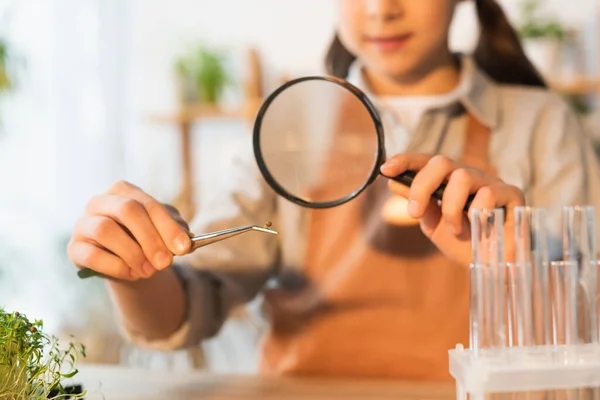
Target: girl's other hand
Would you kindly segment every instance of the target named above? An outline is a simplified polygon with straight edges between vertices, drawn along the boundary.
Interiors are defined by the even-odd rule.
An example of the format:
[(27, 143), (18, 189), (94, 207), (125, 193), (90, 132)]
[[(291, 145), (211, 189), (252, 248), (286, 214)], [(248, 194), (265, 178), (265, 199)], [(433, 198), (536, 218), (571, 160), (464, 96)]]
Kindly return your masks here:
[[(514, 227), (513, 211), (515, 206), (525, 205), (524, 195), (517, 187), (507, 184), (498, 178), (482, 171), (462, 165), (444, 156), (439, 155), (433, 156), (421, 154), (400, 154), (388, 160), (381, 169), (386, 176), (396, 176), (407, 170), (412, 170), (418, 172), (410, 188), (390, 179), (389, 186), (392, 191), (408, 200), (408, 212), (410, 216), (419, 220), (422, 231), (445, 255), (454, 261), (468, 266), (471, 261), (471, 237), (469, 215), (463, 211), (470, 194), (476, 194), (470, 208), (488, 209), (506, 207), (505, 234), (512, 234)], [(447, 183), (441, 203), (432, 197), (433, 192), (443, 183)], [(507, 241), (506, 252), (512, 252)]]
[(163, 205), (134, 185), (122, 181), (114, 184), (107, 193), (92, 198), (87, 205), (85, 213), (76, 223), (73, 234), (67, 249), (69, 257), (78, 268), (86, 267), (114, 278), (132, 281), (153, 276), (156, 271), (166, 269), (172, 264), (173, 256), (186, 254), (191, 247), (189, 229), (175, 208)]

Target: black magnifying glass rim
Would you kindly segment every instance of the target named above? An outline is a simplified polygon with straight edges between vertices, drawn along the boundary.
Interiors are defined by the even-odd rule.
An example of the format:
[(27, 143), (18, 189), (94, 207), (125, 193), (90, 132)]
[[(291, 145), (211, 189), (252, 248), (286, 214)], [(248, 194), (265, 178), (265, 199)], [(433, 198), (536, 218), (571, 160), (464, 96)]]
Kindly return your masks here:
[[(288, 81), (271, 93), (262, 104), (257, 114), (254, 125), (253, 132), (253, 148), (256, 162), (260, 171), (268, 185), (279, 195), (288, 200), (294, 203), (307, 208), (320, 209), (335, 207), (343, 204), (355, 198), (369, 186), (379, 176), (379, 169), (385, 160), (384, 131), (380, 116), (374, 105), (362, 91), (345, 80), (331, 76), (307, 76)], [(347, 90), (351, 93), (365, 106), (371, 117), (376, 131), (377, 141), (377, 155), (373, 169), (370, 175), (358, 189), (346, 196), (338, 200), (326, 202), (309, 202), (291, 194), (284, 189), (276, 180), (270, 172), (265, 163), (260, 146), (261, 126), (266, 113), (272, 102), (284, 91), (292, 86), (302, 82), (311, 80), (320, 81), (325, 81), (336, 84)]]

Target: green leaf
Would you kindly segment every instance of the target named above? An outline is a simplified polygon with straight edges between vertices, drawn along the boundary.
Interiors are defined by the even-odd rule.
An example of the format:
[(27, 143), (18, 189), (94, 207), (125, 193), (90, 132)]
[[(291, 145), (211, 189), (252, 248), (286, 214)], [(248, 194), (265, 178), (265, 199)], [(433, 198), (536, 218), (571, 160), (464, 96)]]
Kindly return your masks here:
[(72, 372), (64, 374), (61, 374), (62, 377), (67, 378), (71, 378), (75, 376), (79, 371), (76, 369), (75, 368)]
[(102, 274), (97, 272), (97, 271), (87, 268), (82, 268), (84, 269), (79, 269), (77, 272), (78, 277), (81, 279), (86, 279), (92, 277), (98, 277), (103, 276)]

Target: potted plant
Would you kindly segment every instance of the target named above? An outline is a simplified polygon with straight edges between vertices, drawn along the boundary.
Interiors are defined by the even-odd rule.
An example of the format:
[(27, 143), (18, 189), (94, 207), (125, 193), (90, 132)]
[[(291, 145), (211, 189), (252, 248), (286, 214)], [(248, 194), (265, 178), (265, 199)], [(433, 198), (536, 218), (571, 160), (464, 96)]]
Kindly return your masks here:
[(540, 0), (523, 0), (521, 6), (522, 22), (518, 30), (523, 42), (525, 52), (536, 68), (546, 77), (552, 76), (556, 73), (559, 66), (562, 44), (566, 37), (566, 32), (557, 19), (543, 16), (541, 13)]
[(78, 356), (85, 356), (85, 346), (71, 342), (66, 349), (61, 349), (57, 338), (44, 334), (42, 320), (31, 321), (24, 315), (17, 312), (9, 313), (0, 308), (0, 398), (8, 398), (17, 400), (75, 399), (84, 397), (85, 393), (79, 386), (67, 386), (64, 381), (78, 374), (75, 365)]
[(218, 51), (200, 44), (194, 46), (184, 54), (178, 58), (175, 64), (176, 69), (180, 83), (184, 102), (188, 104), (195, 103), (203, 103), (211, 105), (217, 104), (223, 91), (229, 80), (224, 61), (224, 55)]

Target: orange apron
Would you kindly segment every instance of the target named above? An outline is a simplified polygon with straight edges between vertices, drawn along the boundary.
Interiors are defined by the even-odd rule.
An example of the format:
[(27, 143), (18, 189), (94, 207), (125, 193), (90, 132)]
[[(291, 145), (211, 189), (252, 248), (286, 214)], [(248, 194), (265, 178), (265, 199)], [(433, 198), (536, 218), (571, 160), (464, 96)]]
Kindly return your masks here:
[[(322, 210), (309, 210), (308, 240), (302, 289), (294, 291), (272, 289), (265, 292), (266, 304), (271, 313), (271, 327), (263, 344), (261, 372), (283, 374), (309, 374), (425, 380), (450, 380), (447, 351), (458, 343), (469, 344), (469, 282), (468, 267), (456, 265), (446, 259), (422, 233), (416, 220), (402, 225), (385, 218), (384, 208), (395, 196), (387, 189), (387, 179), (380, 178), (356, 199), (338, 207)], [(469, 115), (462, 158), (464, 162), (476, 167), (492, 170), (488, 161), (489, 131)]]

